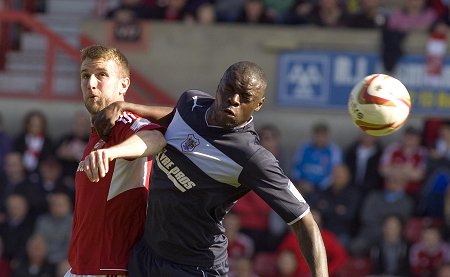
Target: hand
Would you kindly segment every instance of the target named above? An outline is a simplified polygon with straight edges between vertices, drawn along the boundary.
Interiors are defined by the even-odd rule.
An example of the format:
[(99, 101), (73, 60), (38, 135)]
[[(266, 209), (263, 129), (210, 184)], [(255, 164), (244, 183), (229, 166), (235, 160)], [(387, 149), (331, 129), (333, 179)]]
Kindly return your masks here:
[(91, 152), (90, 154), (86, 156), (82, 163), (83, 170), (91, 182), (98, 182), (100, 178), (104, 177), (108, 173), (109, 169), (109, 162), (115, 158), (110, 156), (108, 149), (100, 149)]
[(114, 102), (96, 114), (92, 116), (92, 123), (97, 133), (104, 141), (108, 141), (110, 136), (111, 130), (114, 126), (116, 121), (123, 112), (122, 106), (124, 102), (118, 101), (119, 102)]

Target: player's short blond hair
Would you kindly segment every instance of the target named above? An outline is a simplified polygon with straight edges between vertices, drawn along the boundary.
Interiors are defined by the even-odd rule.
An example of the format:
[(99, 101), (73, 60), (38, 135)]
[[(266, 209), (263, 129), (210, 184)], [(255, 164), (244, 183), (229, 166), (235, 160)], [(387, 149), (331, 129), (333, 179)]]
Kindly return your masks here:
[(81, 62), (87, 59), (96, 60), (102, 59), (103, 60), (111, 60), (115, 61), (120, 68), (120, 72), (123, 78), (130, 77), (130, 70), (128, 61), (124, 54), (117, 49), (118, 48), (107, 47), (100, 45), (91, 45), (81, 50)]

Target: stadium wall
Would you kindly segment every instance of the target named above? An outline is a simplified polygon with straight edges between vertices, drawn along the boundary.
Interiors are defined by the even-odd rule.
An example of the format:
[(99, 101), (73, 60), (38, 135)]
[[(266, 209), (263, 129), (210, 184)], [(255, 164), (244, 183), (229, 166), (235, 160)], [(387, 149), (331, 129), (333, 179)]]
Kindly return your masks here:
[[(281, 131), (283, 144), (288, 151), (293, 151), (298, 144), (308, 139), (311, 125), (318, 120), (328, 122), (335, 141), (345, 146), (358, 134), (358, 130), (352, 125), (345, 109), (335, 110), (304, 108), (292, 108), (280, 107), (276, 102), (278, 56), (281, 52), (295, 50), (355, 51), (377, 52), (379, 45), (379, 35), (377, 31), (337, 29), (319, 29), (312, 27), (244, 25), (224, 24), (204, 26), (175, 23), (148, 22), (144, 24), (143, 40), (136, 44), (117, 44), (127, 55), (132, 65), (141, 73), (162, 89), (167, 92), (175, 99), (186, 89), (200, 89), (214, 94), (218, 82), (224, 70), (231, 64), (240, 60), (251, 60), (261, 65), (268, 75), (269, 85), (265, 107), (255, 115), (257, 127), (267, 123), (278, 125)], [(17, 133), (20, 127), (17, 123), (17, 118), (21, 118), (28, 110), (35, 108), (43, 110), (49, 118), (50, 133), (54, 136), (59, 136), (70, 128), (70, 121), (74, 112), (84, 108), (81, 103), (66, 102), (30, 101), (2, 99), (0, 105), (6, 129), (11, 133)], [(86, 20), (82, 26), (82, 32), (100, 43), (111, 45), (116, 43), (112, 37), (112, 24), (101, 20)], [(405, 43), (406, 53), (423, 53), (426, 37), (426, 33), (411, 34)], [(410, 117), (409, 123), (420, 127), (424, 116), (415, 115)], [(382, 138), (387, 141), (395, 139), (398, 134)]]
[[(370, 30), (322, 29), (311, 27), (244, 25), (226, 24), (202, 26), (172, 23), (150, 22), (144, 29), (147, 33), (139, 48), (124, 44), (120, 46), (127, 54), (132, 64), (158, 86), (170, 93), (175, 100), (186, 89), (193, 88), (205, 90), (213, 94), (223, 71), (231, 64), (240, 60), (249, 60), (260, 64), (267, 73), (269, 80), (268, 94), (264, 108), (256, 114), (257, 127), (266, 123), (277, 124), (281, 130), (283, 143), (287, 149), (293, 149), (301, 142), (309, 138), (310, 125), (319, 120), (329, 122), (335, 141), (342, 145), (346, 145), (358, 134), (358, 130), (353, 126), (345, 110), (333, 110), (298, 108), (287, 108), (278, 106), (276, 102), (278, 55), (284, 51), (299, 50), (325, 50), (377, 52), (379, 48), (379, 32)], [(84, 33), (102, 43), (110, 44), (113, 40), (111, 24), (100, 21), (87, 21), (83, 26)], [(408, 37), (405, 43), (406, 53), (422, 53), (427, 38), (425, 33), (417, 33)], [(420, 126), (423, 117), (413, 115), (408, 122)], [(386, 140), (394, 139), (395, 135), (384, 138)]]

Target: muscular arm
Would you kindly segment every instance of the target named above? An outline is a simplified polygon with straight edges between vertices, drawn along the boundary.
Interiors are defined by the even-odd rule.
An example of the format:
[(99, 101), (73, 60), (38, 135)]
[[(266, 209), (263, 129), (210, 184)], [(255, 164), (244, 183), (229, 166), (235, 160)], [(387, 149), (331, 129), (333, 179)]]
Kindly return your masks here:
[(116, 102), (112, 103), (101, 111), (92, 117), (92, 122), (99, 136), (104, 140), (108, 140), (111, 130), (119, 116), (121, 114), (125, 111), (129, 111), (160, 125), (166, 127), (168, 126), (172, 118), (173, 107), (153, 106), (149, 106), (132, 103), (121, 101)]
[(126, 102), (116, 102), (122, 107), (120, 111), (130, 111), (143, 117), (149, 120), (162, 126), (167, 127), (172, 119), (172, 115), (173, 107), (155, 106), (149, 106), (132, 103)]
[(100, 178), (104, 177), (109, 170), (109, 162), (118, 158), (130, 159), (153, 155), (159, 152), (166, 144), (165, 138), (161, 132), (156, 130), (144, 130), (138, 132), (119, 144), (106, 148), (93, 151), (87, 156), (85, 158), (83, 162), (83, 170), (92, 182), (98, 182)]
[(311, 213), (310, 212), (298, 221), (292, 225), (293, 229), (297, 236), (302, 253), (314, 277), (328, 277), (328, 271), (326, 251), (324, 245), (320, 231)]

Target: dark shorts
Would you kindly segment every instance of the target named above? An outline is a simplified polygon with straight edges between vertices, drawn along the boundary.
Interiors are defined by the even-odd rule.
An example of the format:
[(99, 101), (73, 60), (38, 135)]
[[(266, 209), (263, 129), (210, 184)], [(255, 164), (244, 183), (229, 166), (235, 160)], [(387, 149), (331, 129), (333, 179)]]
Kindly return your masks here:
[(152, 252), (150, 248), (148, 248), (142, 240), (133, 248), (129, 261), (128, 268), (129, 276), (132, 277), (203, 277), (210, 277), (214, 276), (221, 277), (226, 277), (228, 272), (228, 261), (223, 262), (222, 264), (216, 265), (210, 268), (206, 268), (175, 263), (158, 256)]

